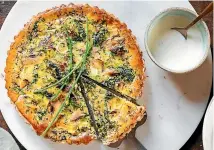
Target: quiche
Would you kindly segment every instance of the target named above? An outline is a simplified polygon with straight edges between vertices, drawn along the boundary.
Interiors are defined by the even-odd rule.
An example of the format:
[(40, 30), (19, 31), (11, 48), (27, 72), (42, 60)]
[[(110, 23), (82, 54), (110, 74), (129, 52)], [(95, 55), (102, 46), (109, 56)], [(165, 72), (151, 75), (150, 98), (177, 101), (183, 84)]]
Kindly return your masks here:
[[(55, 7), (40, 13), (32, 18), (14, 38), (14, 42), (11, 44), (6, 63), (5, 73), (6, 87), (8, 91), (8, 95), (23, 118), (30, 124), (37, 134), (56, 142), (72, 144), (86, 144), (95, 139), (101, 140), (103, 144), (108, 145), (117, 141), (125, 137), (137, 123), (144, 117), (145, 108), (123, 97), (127, 97), (134, 99), (140, 96), (145, 77), (145, 69), (144, 62), (135, 38), (125, 24), (120, 22), (117, 18), (101, 9), (87, 5), (78, 5), (70, 4)], [(104, 88), (96, 83), (103, 85), (125, 96), (121, 97)]]

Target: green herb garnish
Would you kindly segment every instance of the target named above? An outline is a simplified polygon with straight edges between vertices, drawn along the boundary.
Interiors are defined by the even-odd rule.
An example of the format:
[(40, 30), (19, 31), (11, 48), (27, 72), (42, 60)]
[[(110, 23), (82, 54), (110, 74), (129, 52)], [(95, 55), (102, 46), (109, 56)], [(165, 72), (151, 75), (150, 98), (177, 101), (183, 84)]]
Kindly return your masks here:
[[(40, 135), (44, 137), (53, 124), (57, 119), (59, 115), (62, 111), (66, 103), (70, 98), (70, 96), (81, 75), (82, 75), (82, 73), (85, 69), (87, 58), (89, 55), (90, 51), (92, 47), (89, 43), (88, 36), (88, 19), (86, 23), (87, 24), (86, 27), (86, 50), (83, 57), (81, 62), (80, 65), (81, 65), (79, 69), (80, 69), (80, 70), (77, 77), (76, 78), (70, 89), (60, 107), (49, 124), (48, 126), (42, 134), (43, 135)], [(55, 83), (55, 85), (59, 84), (61, 82), (70, 77), (74, 71), (78, 69), (78, 67), (74, 67), (67, 75), (60, 80), (60, 82), (59, 81)], [(45, 88), (42, 89), (43, 91)], [(52, 87), (53, 85), (53, 84), (51, 85)], [(46, 88), (47, 89), (47, 86)]]
[[(68, 33), (67, 29), (66, 28), (66, 32), (67, 40), (66, 38), (68, 48), (69, 56), (69, 72), (70, 72), (73, 66), (73, 55), (72, 50), (73, 46), (73, 42), (71, 38)], [(59, 95), (64, 87), (66, 86), (67, 83), (68, 85), (69, 78), (69, 76), (66, 80), (54, 96), (54, 97), (51, 98), (51, 102), (52, 101), (56, 100)]]
[(68, 79), (67, 79), (60, 88), (57, 92), (50, 100), (51, 101), (52, 101), (56, 100), (59, 95), (62, 91), (62, 90), (66, 85), (67, 83), (68, 85)]
[(48, 89), (57, 85), (61, 83), (65, 80), (71, 75), (72, 75), (73, 72), (79, 68), (82, 63), (81, 61), (80, 63), (79, 63), (66, 75), (58, 81), (48, 86), (38, 90), (34, 91), (35, 95), (37, 93), (42, 93), (46, 91)]

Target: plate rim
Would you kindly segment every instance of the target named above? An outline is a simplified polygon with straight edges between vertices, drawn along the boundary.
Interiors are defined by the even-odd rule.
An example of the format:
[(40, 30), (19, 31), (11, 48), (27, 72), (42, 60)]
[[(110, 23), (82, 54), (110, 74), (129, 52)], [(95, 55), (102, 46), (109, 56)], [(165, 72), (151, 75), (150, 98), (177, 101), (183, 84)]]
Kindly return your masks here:
[[(206, 141), (205, 138), (206, 134), (207, 136), (207, 131), (209, 130), (207, 127), (208, 122), (209, 123), (208, 119), (211, 117), (208, 118), (208, 114), (210, 114), (211, 108), (212, 106), (214, 110), (214, 96), (212, 97), (211, 98), (211, 99), (207, 107), (206, 111), (204, 115), (203, 127), (202, 132), (202, 136), (203, 146), (205, 150), (209, 150), (205, 148), (209, 147), (208, 146), (211, 146), (209, 145), (207, 146), (207, 142), (204, 141)], [(213, 132), (214, 127), (213, 129), (209, 129), (212, 130)]]

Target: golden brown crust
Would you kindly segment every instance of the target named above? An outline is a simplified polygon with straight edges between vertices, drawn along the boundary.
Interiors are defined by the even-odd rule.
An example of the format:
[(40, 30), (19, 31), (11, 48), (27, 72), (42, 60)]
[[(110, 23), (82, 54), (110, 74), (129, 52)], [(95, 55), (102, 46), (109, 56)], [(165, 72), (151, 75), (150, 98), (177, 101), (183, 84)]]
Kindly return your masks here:
[[(88, 5), (76, 5), (70, 4), (68, 5), (60, 5), (62, 6), (52, 8), (38, 14), (31, 19), (29, 23), (25, 24), (24, 28), (20, 31), (18, 35), (14, 37), (14, 42), (12, 43), (8, 52), (8, 56), (6, 62), (6, 66), (5, 71), (6, 75), (5, 77), (6, 83), (6, 87), (8, 91), (8, 95), (13, 103), (15, 103), (19, 111), (24, 117), (32, 126), (35, 131), (39, 134), (47, 127), (47, 124), (38, 125), (35, 121), (33, 121), (32, 117), (24, 113), (25, 108), (23, 106), (21, 102), (17, 102), (19, 94), (14, 91), (10, 89), (12, 84), (12, 78), (16, 78), (12, 72), (13, 68), (13, 63), (16, 58), (17, 52), (17, 48), (27, 37), (27, 33), (32, 29), (32, 25), (40, 18), (44, 18), (48, 20), (56, 19), (56, 16), (60, 17), (74, 10), (78, 13), (82, 13), (95, 20), (101, 20), (104, 16), (107, 21), (107, 24), (114, 26), (120, 30), (121, 35), (125, 37), (126, 46), (129, 50), (129, 54), (131, 57), (130, 66), (137, 72), (139, 76), (135, 78), (133, 82), (134, 88), (133, 93), (129, 96), (138, 97), (141, 93), (141, 89), (143, 85), (145, 78), (144, 72), (145, 68), (141, 53), (139, 47), (136, 43), (136, 38), (132, 35), (131, 30), (127, 29), (126, 24), (122, 23), (113, 15), (108, 13), (104, 10), (97, 7), (92, 7)], [(144, 115), (145, 110), (143, 106), (139, 108), (138, 106), (139, 110), (133, 118), (133, 124), (119, 137), (113, 141), (106, 141), (105, 144), (109, 144), (123, 138), (135, 125)], [(72, 143), (78, 144), (82, 143), (86, 144), (90, 142), (94, 138), (90, 136), (84, 136), (78, 139), (75, 139), (67, 143), (71, 144)]]

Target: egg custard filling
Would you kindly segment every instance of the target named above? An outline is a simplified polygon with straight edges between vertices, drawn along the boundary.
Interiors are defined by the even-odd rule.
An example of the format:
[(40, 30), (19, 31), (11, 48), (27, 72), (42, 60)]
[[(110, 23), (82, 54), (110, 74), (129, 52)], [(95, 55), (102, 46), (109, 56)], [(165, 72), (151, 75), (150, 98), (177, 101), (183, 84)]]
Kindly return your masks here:
[(125, 137), (131, 130), (144, 116), (145, 108), (118, 96), (82, 76), (85, 76), (97, 82), (123, 94), (133, 98), (140, 96), (145, 77), (144, 64), (139, 48), (136, 43), (136, 39), (126, 25), (112, 15), (96, 7), (92, 7), (88, 5), (79, 5), (69, 4), (47, 10), (33, 17), (24, 27), (14, 39), (9, 51), (5, 69), (6, 77), (6, 86), (9, 96), (19, 112), (38, 134), (54, 141), (71, 144), (86, 144), (94, 139), (98, 139), (107, 145)]

